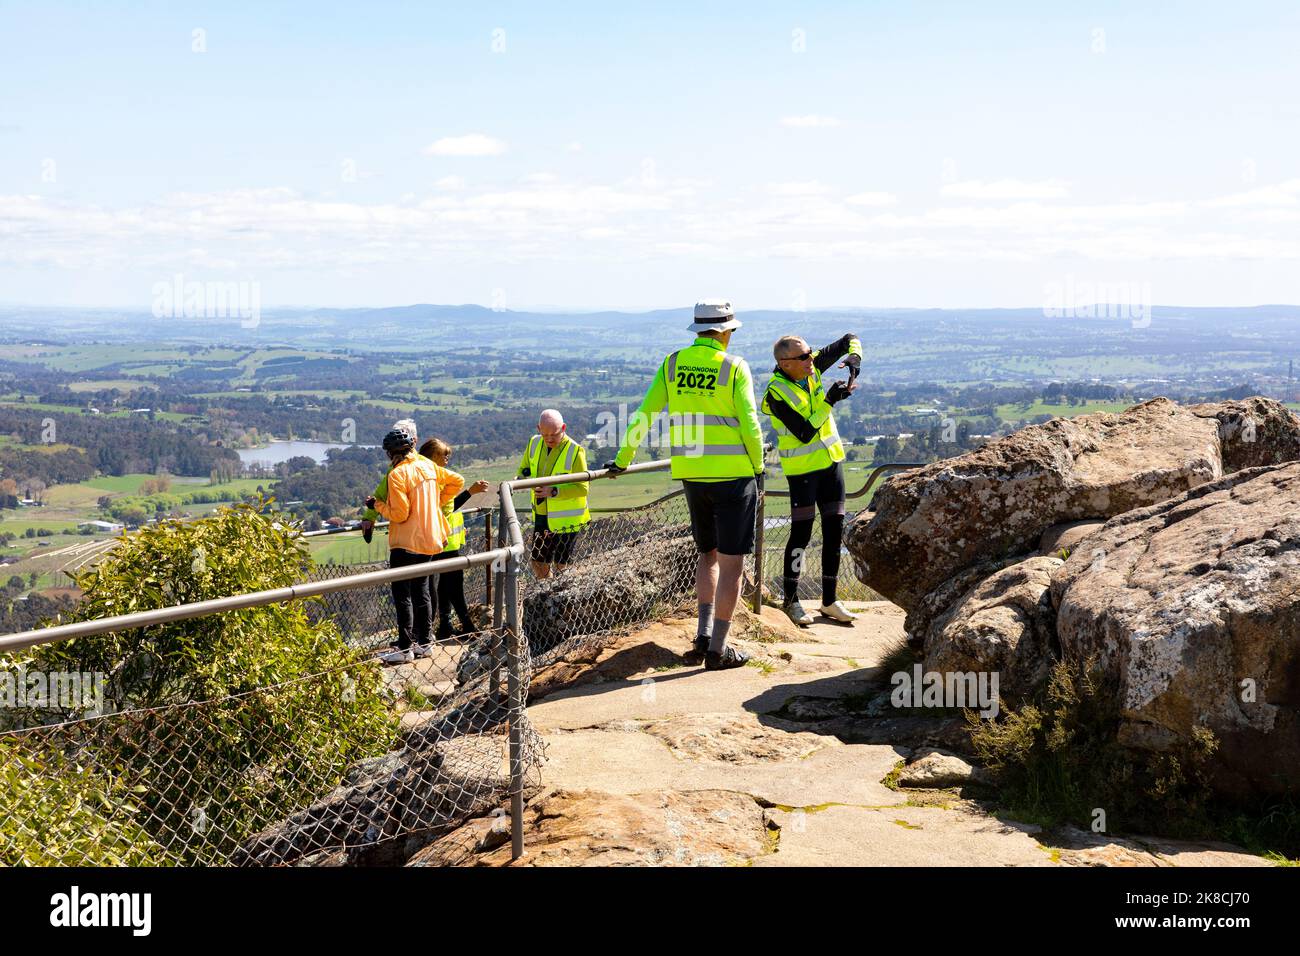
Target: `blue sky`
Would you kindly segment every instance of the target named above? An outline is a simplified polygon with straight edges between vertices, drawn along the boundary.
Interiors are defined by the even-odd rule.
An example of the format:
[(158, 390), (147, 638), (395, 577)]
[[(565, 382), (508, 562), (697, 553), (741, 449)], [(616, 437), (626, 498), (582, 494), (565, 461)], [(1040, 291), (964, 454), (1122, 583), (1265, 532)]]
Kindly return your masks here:
[(154, 283), (172, 279), (258, 282), (264, 306), (474, 302), (512, 307), (656, 308), (723, 294), (742, 306), (1036, 306), (1053, 283), (1147, 283), (1157, 303), (1199, 305), (1300, 301), (1300, 7), (1293, 3), (1073, 3), (1068, 13), (1040, 3), (659, 3), (629, 11), (612, 4), (352, 4), (0, 3), (0, 303), (148, 306)]

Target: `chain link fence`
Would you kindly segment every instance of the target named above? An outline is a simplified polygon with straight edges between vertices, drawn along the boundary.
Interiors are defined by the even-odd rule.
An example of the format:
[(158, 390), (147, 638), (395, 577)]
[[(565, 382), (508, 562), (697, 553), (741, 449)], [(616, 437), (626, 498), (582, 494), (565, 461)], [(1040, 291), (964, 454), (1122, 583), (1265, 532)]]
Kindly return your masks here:
[[(0, 709), (0, 865), (344, 865), (401, 863), (469, 818), (511, 808), (512, 833), (503, 823), (491, 831), (521, 852), (523, 791), (540, 784), (545, 751), (524, 710), (533, 675), (554, 663), (580, 658), (692, 598), (697, 564), (685, 499), (664, 461), (633, 466), (627, 477), (600, 482), (592, 495), (592, 521), (574, 536), (565, 566), (544, 569), (530, 561), (533, 536), (529, 480), (502, 485), (499, 507), (470, 515), (461, 557), (428, 565), (422, 572), (463, 570), (471, 626), (410, 663), (383, 667), (377, 658), (397, 633), (391, 582), (419, 577), (421, 569), (385, 570), (383, 563), (317, 565), (301, 586), (233, 597), (113, 619), (0, 638), (0, 675), (40, 665), (51, 640), (149, 628), (258, 627), (258, 613), (297, 613), (341, 650), (336, 665), (296, 679), (214, 699), (143, 707), (121, 700), (107, 712), (86, 715), (75, 707)], [(780, 558), (789, 519), (778, 514), (764, 519), (762, 580), (779, 596)], [(857, 596), (847, 560), (841, 578), (845, 598)], [(601, 478), (601, 472), (544, 479), (549, 484)], [(805, 565), (804, 578), (816, 585), (819, 569)], [(747, 594), (757, 593), (747, 567)]]
[[(103, 695), (115, 675), (79, 673), (97, 691), (90, 699), (49, 693), (67, 673), (51, 669), (63, 658), (49, 638), (66, 628), (87, 632), (68, 635), (93, 640), (96, 622), (1, 638), (0, 690), (0, 784), (0, 865), (354, 865), (399, 863), (467, 819), (491, 812), (538, 782), (543, 748), (522, 710), (528, 687), (527, 644), (514, 639), (519, 619), (507, 610), (468, 634), (431, 645), (428, 654), (402, 666), (383, 666), (376, 656), (394, 632), (391, 579), (417, 577), (410, 568), (339, 576), (336, 568), (319, 568), (299, 594), (268, 592), (205, 603), (235, 602), (239, 608), (186, 614), (151, 625), (150, 640), (163, 647), (170, 629), (260, 628), (259, 613), (301, 614), (321, 639), (333, 642), (340, 664), (296, 679), (214, 699), (144, 707)], [(467, 647), (483, 641), (497, 666), (471, 676), (457, 670)], [(492, 561), (507, 569), (509, 551), (429, 565), (446, 572), (453, 563), (490, 575)], [(135, 622), (127, 618), (110, 635), (117, 640)]]

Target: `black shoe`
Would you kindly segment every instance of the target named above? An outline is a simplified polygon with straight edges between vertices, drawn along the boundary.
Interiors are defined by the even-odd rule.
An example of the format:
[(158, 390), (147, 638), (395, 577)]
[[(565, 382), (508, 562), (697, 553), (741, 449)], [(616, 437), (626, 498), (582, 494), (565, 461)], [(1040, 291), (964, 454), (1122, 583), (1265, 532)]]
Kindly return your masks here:
[(692, 645), (691, 649), (683, 653), (683, 660), (686, 665), (692, 666), (696, 666), (704, 662), (708, 651), (709, 637), (697, 636)]
[(705, 670), (718, 670), (742, 667), (750, 660), (750, 656), (727, 644), (721, 652), (707, 652), (705, 658)]

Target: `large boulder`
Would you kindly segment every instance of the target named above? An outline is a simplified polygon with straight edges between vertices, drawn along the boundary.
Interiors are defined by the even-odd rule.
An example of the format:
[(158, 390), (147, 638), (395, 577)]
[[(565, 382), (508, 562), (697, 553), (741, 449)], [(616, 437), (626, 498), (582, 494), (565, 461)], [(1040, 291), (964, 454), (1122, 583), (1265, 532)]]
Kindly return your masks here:
[(1275, 402), (1263, 399), (1187, 408), (1160, 397), (1115, 414), (1091, 414), (1027, 427), (977, 450), (893, 477), (875, 495), (875, 511), (860, 513), (848, 526), (846, 540), (859, 579), (909, 611), (955, 574), (982, 561), (1034, 552), (1045, 530), (1060, 523), (1107, 518), (1173, 498), (1247, 462), (1300, 455), (1300, 421)]
[(1276, 401), (1256, 396), (1246, 399), (1187, 406), (1192, 413), (1217, 422), (1224, 474), (1248, 468), (1300, 460), (1300, 421), (1295, 414)]
[(1115, 517), (1053, 575), (1051, 590), (1061, 653), (1072, 664), (1095, 661), (1121, 708), (1120, 743), (1159, 752), (1191, 741), (1198, 727), (1212, 731), (1220, 743), (1214, 758), (1215, 786), (1229, 793), (1300, 793), (1300, 463), (1244, 470), (1163, 503)]
[(556, 576), (529, 584), (523, 600), (523, 627), (534, 657), (552, 652), (573, 639), (607, 633), (620, 627), (649, 620), (655, 607), (674, 603), (694, 587), (697, 553), (688, 525), (676, 525), (643, 534), (634, 542), (591, 554)]
[(926, 672), (982, 672), (999, 674), (999, 693), (1004, 700), (1015, 704), (1029, 696), (1046, 681), (1056, 660), (1054, 616), (1049, 589), (1053, 572), (1064, 563), (1057, 557), (1035, 556), (1001, 569), (974, 586), (931, 624), (924, 641), (924, 664)]

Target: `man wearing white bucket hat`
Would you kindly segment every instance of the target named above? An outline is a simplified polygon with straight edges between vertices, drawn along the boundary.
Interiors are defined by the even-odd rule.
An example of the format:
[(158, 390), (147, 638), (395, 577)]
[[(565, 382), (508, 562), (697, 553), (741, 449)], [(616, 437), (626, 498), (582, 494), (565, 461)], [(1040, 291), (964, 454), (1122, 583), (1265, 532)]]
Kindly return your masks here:
[(605, 466), (613, 476), (629, 467), (654, 415), (668, 406), (671, 442), (672, 478), (682, 480), (698, 555), (696, 580), (699, 615), (697, 637), (685, 657), (687, 664), (704, 663), (707, 670), (742, 667), (750, 658), (726, 643), (739, 594), (744, 558), (753, 551), (757, 502), (757, 477), (763, 471), (763, 441), (750, 370), (743, 360), (726, 352), (733, 331), (742, 326), (728, 300), (699, 301), (688, 329), (698, 335), (691, 346), (669, 354), (660, 365), (655, 379), (630, 423), (616, 459)]

